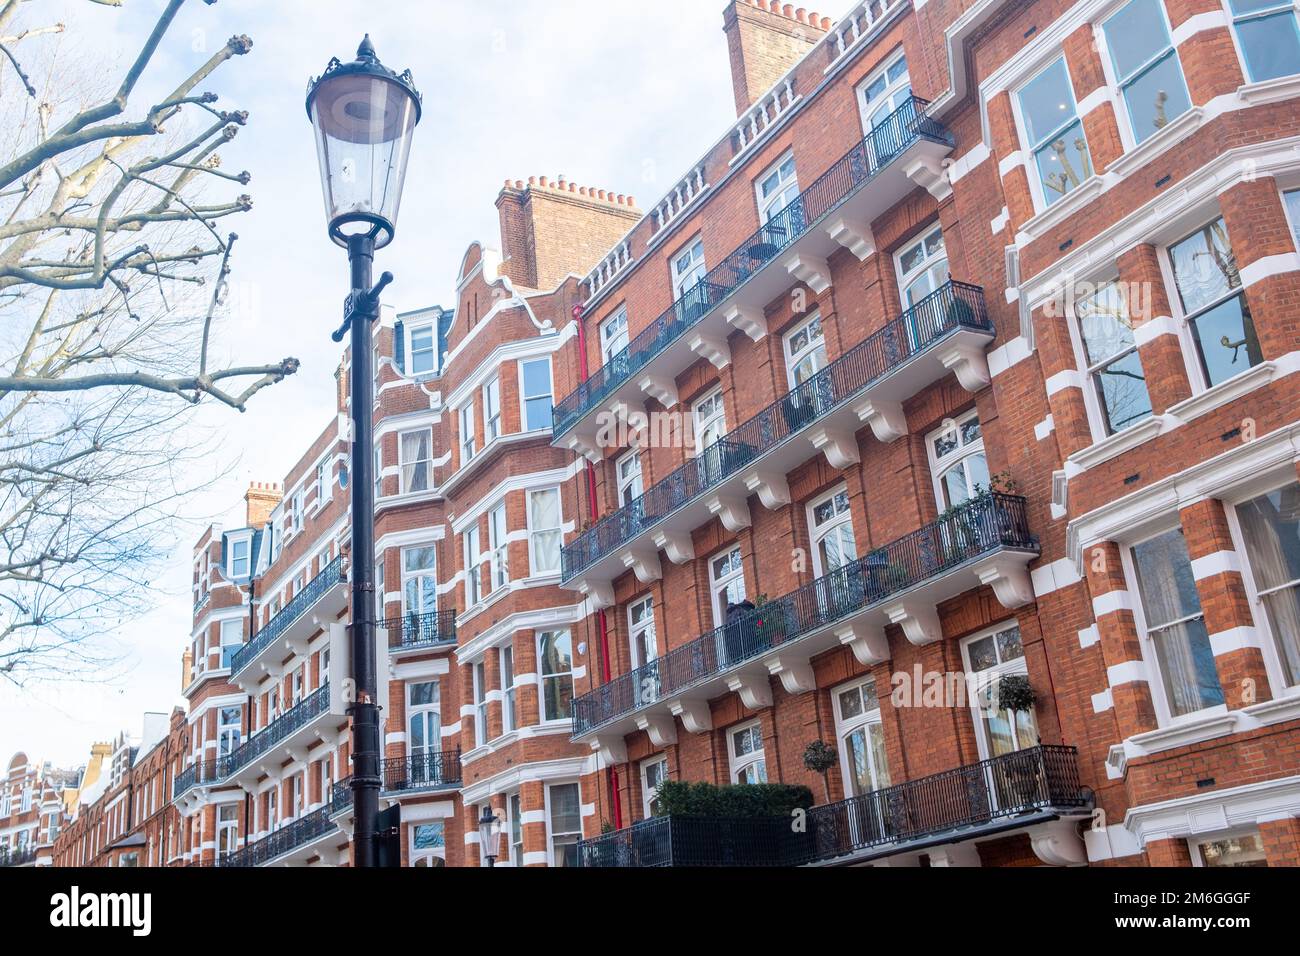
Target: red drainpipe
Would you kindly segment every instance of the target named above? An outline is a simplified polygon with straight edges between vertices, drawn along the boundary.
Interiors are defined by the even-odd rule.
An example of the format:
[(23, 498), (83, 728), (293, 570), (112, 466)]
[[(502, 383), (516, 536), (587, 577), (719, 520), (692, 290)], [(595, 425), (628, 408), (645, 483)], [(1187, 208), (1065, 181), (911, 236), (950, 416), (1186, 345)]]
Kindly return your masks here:
[[(577, 327), (577, 341), (580, 358), (579, 368), (580, 382), (584, 383), (589, 379), (588, 356), (584, 318), (585, 308), (581, 303), (573, 307), (573, 314)], [(607, 617), (604, 608), (597, 611), (600, 642), (602, 683), (610, 683), (611, 672)], [(622, 813), (618, 771), (616, 766), (608, 767), (615, 829), (623, 829)], [(594, 525), (599, 516), (599, 510), (596, 498), (596, 475), (594, 466), (588, 459), (586, 466), (588, 489), (589, 517)]]

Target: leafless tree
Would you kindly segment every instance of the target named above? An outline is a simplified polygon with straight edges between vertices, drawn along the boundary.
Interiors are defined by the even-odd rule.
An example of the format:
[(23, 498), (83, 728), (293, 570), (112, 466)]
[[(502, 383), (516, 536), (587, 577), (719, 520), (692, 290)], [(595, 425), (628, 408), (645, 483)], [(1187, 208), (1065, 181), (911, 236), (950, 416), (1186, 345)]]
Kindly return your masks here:
[[(186, 493), (184, 463), (198, 459), (190, 411), (207, 398), (243, 412), (252, 396), (298, 371), (298, 360), (224, 368), (214, 361), (214, 329), (226, 311), (234, 236), (222, 221), (251, 208), (248, 173), (223, 170), (220, 151), (247, 124), (247, 114), (220, 110), (218, 97), (204, 88), (222, 65), (252, 48), (248, 37), (233, 37), (156, 102), (137, 107), (132, 101), (186, 0), (169, 0), (118, 84), (91, 71), (65, 48), (66, 26), (40, 20), (49, 5), (39, 0), (0, 0), (0, 677), (19, 683), (36, 676), (83, 676), (108, 660), (95, 638), (149, 606), (148, 572), (169, 545), (169, 528)], [(87, 4), (120, 7), (125, 0), (84, 0)]]

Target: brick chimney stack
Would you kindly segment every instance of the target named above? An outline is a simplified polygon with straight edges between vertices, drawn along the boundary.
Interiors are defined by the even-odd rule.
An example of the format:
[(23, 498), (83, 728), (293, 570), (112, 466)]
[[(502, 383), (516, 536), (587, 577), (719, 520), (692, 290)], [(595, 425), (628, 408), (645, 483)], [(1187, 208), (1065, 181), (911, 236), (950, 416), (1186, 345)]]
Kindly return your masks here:
[(804, 56), (830, 29), (832, 21), (818, 13), (775, 0), (731, 0), (724, 12), (724, 29), (728, 42), (737, 115), (742, 115)]
[(507, 181), (498, 198), (504, 273), (514, 283), (527, 289), (552, 290), (570, 273), (585, 277), (642, 217), (632, 197), (601, 189), (578, 186), (562, 176), (553, 181), (546, 177), (532, 177), (527, 181)]
[(246, 527), (261, 529), (266, 525), (273, 511), (283, 498), (283, 488), (280, 484), (255, 482), (251, 484), (245, 498), (247, 507)]
[(182, 659), (182, 690), (188, 688), (192, 682), (193, 678), (193, 650), (188, 648), (183, 652)]

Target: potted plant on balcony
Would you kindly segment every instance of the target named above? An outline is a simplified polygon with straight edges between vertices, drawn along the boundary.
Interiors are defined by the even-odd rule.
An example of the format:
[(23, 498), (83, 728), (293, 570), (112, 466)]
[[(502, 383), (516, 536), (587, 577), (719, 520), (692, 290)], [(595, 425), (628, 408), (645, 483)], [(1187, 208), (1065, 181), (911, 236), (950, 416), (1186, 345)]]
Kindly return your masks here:
[(806, 769), (821, 776), (823, 780), (826, 801), (829, 805), (832, 801), (829, 776), (829, 772), (838, 762), (838, 755), (835, 748), (820, 740), (816, 740), (807, 745), (803, 754), (803, 762)]
[(789, 630), (786, 617), (787, 605), (782, 602), (771, 602), (766, 594), (761, 594), (754, 605), (756, 613), (753, 622), (754, 632), (757, 643), (761, 646), (776, 646), (784, 640)]
[[(1020, 803), (1028, 810), (1038, 801), (1043, 792), (1041, 767), (1036, 755), (1024, 752), (1005, 756), (1005, 773), (1011, 788), (1019, 798)], [(1017, 713), (1033, 713), (1038, 701), (1036, 694), (1026, 674), (1003, 675), (996, 686), (995, 695), (998, 710), (1011, 714), (1013, 722)]]

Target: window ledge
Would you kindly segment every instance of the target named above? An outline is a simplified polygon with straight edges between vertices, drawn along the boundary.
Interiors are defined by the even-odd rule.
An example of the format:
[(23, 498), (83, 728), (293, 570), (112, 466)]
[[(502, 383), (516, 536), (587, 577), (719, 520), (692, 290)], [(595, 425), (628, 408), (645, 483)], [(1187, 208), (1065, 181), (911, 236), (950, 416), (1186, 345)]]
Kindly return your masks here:
[(1300, 718), (1300, 687), (1288, 689), (1287, 695), (1263, 703), (1252, 705), (1243, 709), (1243, 713), (1262, 725), (1268, 726)]
[(1203, 107), (1192, 107), (1141, 144), (1117, 158), (1106, 168), (1106, 172), (1124, 178), (1154, 159), (1159, 154), (1176, 145), (1197, 131), (1203, 124), (1207, 116)]
[(1252, 106), (1274, 103), (1300, 96), (1300, 74), (1254, 83), (1246, 84), (1238, 88), (1237, 95), (1244, 102)]
[(1124, 742), (1126, 757), (1130, 759), (1175, 749), (1224, 737), (1236, 731), (1240, 714), (1227, 711), (1225, 706), (1221, 705), (1204, 712), (1181, 719), (1164, 727), (1133, 736)]
[(545, 438), (549, 441), (551, 434), (549, 429), (502, 434), (496, 437), (470, 459), (464, 463), (444, 481), (440, 491), (443, 495), (454, 493), (460, 484), (479, 469), (480, 465), (499, 449), (522, 442), (539, 438)]
[(1020, 230), (1021, 237), (1029, 242), (1038, 240), (1042, 235), (1091, 203), (1101, 195), (1105, 187), (1104, 177), (1095, 173), (1067, 195), (1026, 222)]
[(1269, 384), (1293, 370), (1284, 367), (1295, 363), (1266, 361), (1243, 372), (1201, 393), (1170, 407), (1166, 413), (1186, 422), (1190, 422)]
[(1180, 422), (1167, 414), (1150, 418), (1138, 424), (1099, 441), (1089, 447), (1074, 453), (1067, 460), (1067, 469), (1075, 474), (1086, 471), (1123, 454), (1178, 426)]

